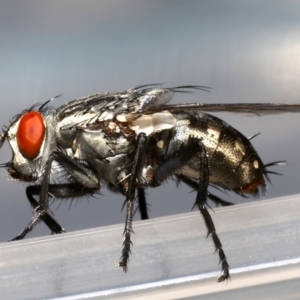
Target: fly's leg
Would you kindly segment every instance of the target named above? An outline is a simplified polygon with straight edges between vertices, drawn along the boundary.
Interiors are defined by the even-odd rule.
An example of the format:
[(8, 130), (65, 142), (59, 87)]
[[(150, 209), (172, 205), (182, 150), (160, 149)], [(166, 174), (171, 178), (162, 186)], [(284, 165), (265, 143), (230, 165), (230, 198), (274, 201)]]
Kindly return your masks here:
[[(76, 184), (49, 184), (49, 191), (48, 196), (56, 198), (61, 200), (66, 199), (77, 197), (81, 197), (86, 195), (95, 193), (97, 191), (93, 189), (87, 189)], [(29, 201), (34, 211), (39, 208), (39, 203), (34, 197), (34, 195), (41, 195), (41, 185), (35, 185), (33, 186), (28, 186), (26, 189), (26, 194)], [(60, 224), (48, 213), (43, 216), (42, 220), (47, 226), (51, 231), (51, 233), (59, 234), (65, 232), (64, 228), (62, 228)], [(27, 228), (23, 231), (16, 237), (12, 240), (18, 240), (23, 239), (28, 232)], [(32, 227), (31, 231), (35, 225)]]
[[(42, 219), (53, 232), (58, 233), (62, 232), (65, 230), (47, 213), (49, 204), (49, 196), (62, 196), (64, 199), (63, 192), (67, 198), (71, 193), (67, 187), (67, 192), (61, 189), (67, 185), (62, 185), (60, 192), (63, 194), (57, 193), (57, 185), (49, 185), (50, 178), (51, 164), (55, 160), (78, 182), (88, 190), (99, 188), (99, 181), (90, 169), (60, 152), (52, 152), (45, 166), (44, 172), (41, 185), (37, 186), (33, 186), (26, 190), (28, 199), (33, 207), (34, 209), (34, 215), (29, 223), (21, 233), (12, 240), (19, 240), (24, 238)], [(40, 198), (38, 203), (34, 198), (33, 194), (38, 191), (39, 191)], [(71, 183), (70, 188), (75, 187)]]
[[(40, 209), (36, 209), (35, 213), (31, 221), (30, 222), (21, 233), (11, 240), (11, 241), (20, 240), (24, 238), (28, 233), (32, 231), (35, 226), (40, 222), (40, 220), (44, 219), (47, 214), (45, 211), (45, 210)], [(51, 223), (53, 219), (54, 223), (55, 222), (60, 226), (52, 217)]]
[[(48, 213), (46, 213), (43, 218), (43, 221), (51, 231), (51, 233), (56, 233), (56, 234), (60, 233), (65, 232), (64, 228), (62, 228), (60, 224)], [(26, 194), (29, 201), (34, 211), (39, 208), (39, 203), (37, 202), (33, 196), (33, 191), (32, 191), (35, 186), (28, 186), (26, 189)], [(52, 194), (50, 190), (49, 188), (49, 192)]]
[[(48, 226), (52, 233), (61, 233), (66, 231), (61, 227), (61, 226), (50, 214), (46, 213), (43, 218), (44, 223)], [(33, 192), (38, 188), (40, 195), (40, 186), (28, 186), (26, 189), (26, 194), (29, 201), (34, 211), (39, 208), (39, 204), (33, 196), (35, 194), (37, 194)], [(18, 236), (13, 239), (11, 241), (23, 239), (26, 235), (28, 233), (28, 229), (24, 229)], [(30, 231), (32, 230), (35, 225), (33, 225), (33, 226)]]
[[(217, 205), (226, 206), (234, 205), (234, 203), (224, 200), (217, 196), (213, 194), (208, 191), (207, 194), (207, 198), (208, 198)], [(183, 182), (194, 190), (197, 191), (199, 186), (199, 183), (183, 175), (177, 175), (178, 180), (179, 182), (181, 181)]]
[[(139, 210), (140, 214), (141, 220), (149, 219), (148, 212), (148, 207), (147, 205), (145, 192), (144, 188), (137, 187), (139, 188), (136, 189), (137, 193), (138, 207), (134, 212), (134, 216), (137, 210)], [(109, 189), (110, 190), (115, 193), (120, 193), (124, 195), (126, 195), (126, 192), (124, 192), (124, 188), (122, 187), (121, 189), (111, 183), (108, 183), (107, 186)]]
[(222, 273), (218, 278), (218, 282), (220, 282), (230, 278), (229, 269), (229, 265), (227, 261), (226, 256), (223, 250), (221, 242), (218, 236), (212, 219), (205, 205), (206, 201), (208, 184), (209, 184), (209, 167), (206, 152), (204, 147), (202, 145), (200, 154), (199, 183), (198, 191), (195, 204), (199, 209), (203, 217), (208, 231), (207, 236), (211, 235), (213, 241), (215, 246), (215, 250), (219, 252), (219, 257), (222, 268)]
[(205, 148), (199, 140), (190, 139), (189, 144), (181, 147), (181, 149), (175, 153), (158, 168), (155, 173), (154, 178), (154, 182), (160, 183), (173, 173), (179, 170), (189, 162), (195, 156), (199, 157), (200, 166), (199, 167), (199, 183), (196, 188), (197, 188), (197, 195), (195, 204), (198, 208), (204, 219), (204, 221), (208, 231), (207, 236), (211, 235), (215, 246), (216, 251), (218, 251), (220, 260), (222, 267), (222, 274), (218, 278), (218, 282), (223, 281), (230, 278), (229, 271), (229, 265), (222, 247), (222, 245), (219, 239), (212, 219), (205, 205), (207, 200), (209, 179), (209, 166), (206, 154)]
[(131, 252), (130, 248), (132, 244), (131, 237), (131, 233), (133, 233), (132, 226), (132, 222), (134, 205), (135, 193), (137, 182), (141, 172), (141, 168), (145, 151), (145, 147), (147, 139), (145, 133), (140, 133), (137, 138), (137, 143), (136, 147), (134, 151), (134, 158), (132, 167), (131, 171), (131, 175), (129, 179), (128, 186), (126, 194), (126, 199), (124, 203), (127, 207), (125, 225), (124, 231), (123, 236), (124, 234), (124, 239), (121, 257), (118, 266), (122, 268), (124, 272), (127, 272), (127, 265), (129, 260), (129, 256)]
[[(98, 190), (92, 189), (88, 189), (83, 186), (73, 183), (68, 183), (64, 184), (49, 184), (49, 191), (48, 195), (49, 197), (61, 200), (65, 199), (76, 198), (94, 194)], [(34, 211), (40, 205), (34, 197), (40, 195), (41, 191), (41, 185), (34, 185), (26, 187), (26, 194), (29, 201)], [(51, 231), (51, 233), (57, 233), (55, 234), (61, 233), (66, 231), (62, 228), (58, 222), (48, 213), (44, 216), (43, 221)]]
[(35, 226), (47, 215), (48, 205), (48, 188), (50, 177), (51, 165), (53, 161), (55, 158), (55, 153), (57, 152), (53, 152), (49, 157), (49, 158), (45, 166), (45, 168), (42, 180), (41, 187), (40, 199), (38, 205), (35, 209), (34, 211), (34, 215), (29, 223), (21, 233), (16, 237), (12, 240), (19, 240), (24, 238), (28, 233), (32, 231)]
[(141, 220), (149, 219), (147, 207), (146, 197), (144, 188), (137, 188), (138, 198), (139, 209), (141, 217)]

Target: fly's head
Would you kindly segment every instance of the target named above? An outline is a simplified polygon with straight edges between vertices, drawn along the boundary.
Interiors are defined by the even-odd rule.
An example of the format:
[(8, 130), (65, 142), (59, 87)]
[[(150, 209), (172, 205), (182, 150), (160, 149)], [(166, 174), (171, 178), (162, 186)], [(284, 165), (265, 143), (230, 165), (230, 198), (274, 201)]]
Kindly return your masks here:
[(22, 181), (36, 181), (41, 175), (51, 150), (51, 140), (53, 140), (53, 132), (54, 132), (51, 115), (47, 115), (43, 104), (38, 111), (32, 108), (23, 112), (15, 117), (8, 128), (4, 132), (0, 134), (0, 148), (6, 139), (8, 141), (13, 152), (13, 156), (11, 161), (1, 166), (6, 167), (11, 177)]

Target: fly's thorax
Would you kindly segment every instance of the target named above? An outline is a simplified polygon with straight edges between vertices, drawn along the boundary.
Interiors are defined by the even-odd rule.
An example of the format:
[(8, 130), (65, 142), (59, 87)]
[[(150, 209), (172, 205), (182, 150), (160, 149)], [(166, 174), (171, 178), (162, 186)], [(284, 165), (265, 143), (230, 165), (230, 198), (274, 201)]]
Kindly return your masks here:
[(65, 148), (71, 148), (74, 141), (75, 140), (78, 133), (78, 128), (84, 128), (86, 127), (86, 123), (95, 117), (95, 113), (88, 113), (84, 114), (72, 114), (65, 117), (64, 117), (59, 114), (58, 113), (55, 119), (56, 121), (56, 129), (55, 127), (56, 138), (60, 147)]
[[(115, 123), (111, 122), (104, 122), (95, 127), (91, 126), (87, 128), (80, 127), (76, 127), (72, 134), (72, 138), (69, 142), (68, 148), (72, 149), (73, 157), (80, 160), (92, 160), (94, 156), (102, 159), (106, 159), (107, 157), (111, 157), (123, 153), (127, 153), (133, 147), (134, 139), (133, 134), (127, 134), (122, 131)], [(63, 145), (59, 140), (59, 146), (63, 148)]]
[(13, 178), (28, 181), (36, 181), (41, 175), (45, 165), (51, 152), (55, 146), (54, 129), (53, 119), (52, 115), (45, 116), (44, 114), (36, 111), (31, 111), (23, 114), (15, 121), (10, 126), (7, 131), (7, 138), (13, 152), (13, 158), (9, 164), (8, 171)]
[(123, 153), (109, 157), (105, 159), (101, 159), (97, 157), (91, 157), (88, 161), (89, 165), (92, 165), (92, 168), (96, 173), (99, 178), (99, 179), (103, 180), (108, 183), (112, 183), (114, 186), (118, 186), (121, 182), (124, 179), (123, 174), (127, 174), (127, 172), (125, 172), (126, 166), (128, 166), (128, 155)]
[(66, 153), (72, 158), (87, 163), (89, 166), (95, 173), (99, 179), (117, 185), (118, 183), (118, 175), (128, 162), (129, 157), (133, 150), (134, 149), (135, 137), (132, 131), (125, 130), (116, 123), (109, 121), (105, 121), (96, 125), (92, 125), (84, 127), (76, 126), (74, 131), (69, 135), (73, 138), (67, 143), (62, 144), (60, 139), (59, 146), (61, 149), (64, 145), (68, 146)]
[(76, 137), (73, 141), (72, 145), (73, 157), (80, 160), (88, 160), (86, 159), (92, 160), (94, 156), (103, 159), (115, 155), (114, 151), (113, 151), (108, 139), (107, 138), (105, 133), (101, 130), (81, 130), (77, 129)]

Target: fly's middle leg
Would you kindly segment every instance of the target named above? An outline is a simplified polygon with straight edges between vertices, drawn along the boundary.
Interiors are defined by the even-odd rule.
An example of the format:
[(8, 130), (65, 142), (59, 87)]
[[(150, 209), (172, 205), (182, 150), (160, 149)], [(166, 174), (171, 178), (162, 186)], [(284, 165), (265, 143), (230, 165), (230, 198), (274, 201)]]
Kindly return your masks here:
[(131, 239), (131, 233), (133, 233), (132, 224), (133, 213), (135, 196), (135, 191), (137, 188), (137, 182), (141, 172), (147, 139), (146, 135), (144, 133), (140, 133), (137, 138), (137, 143), (134, 152), (134, 158), (130, 176), (127, 190), (126, 195), (126, 199), (124, 203), (127, 207), (126, 218), (124, 232), (124, 239), (121, 257), (118, 266), (122, 268), (124, 272), (127, 272), (127, 266), (131, 249), (130, 249), (132, 244)]

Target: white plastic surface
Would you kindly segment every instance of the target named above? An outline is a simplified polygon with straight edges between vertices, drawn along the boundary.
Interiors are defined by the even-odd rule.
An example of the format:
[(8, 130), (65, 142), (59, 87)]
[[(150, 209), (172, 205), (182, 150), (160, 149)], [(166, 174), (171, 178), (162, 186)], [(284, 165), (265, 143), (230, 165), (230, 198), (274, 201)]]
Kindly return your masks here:
[(262, 270), (278, 266), (278, 262), (285, 262), (285, 265), (296, 264), (300, 256), (300, 194), (287, 197), (261, 201), (224, 208), (217, 208), (211, 213), (230, 265), (233, 274), (228, 284), (215, 282), (220, 269), (210, 236), (206, 239), (206, 229), (201, 216), (196, 212), (145, 221), (134, 222), (133, 227), (134, 231), (132, 253), (129, 270), (126, 274), (115, 267), (121, 253), (123, 224), (21, 241), (0, 244), (0, 288), (2, 299), (86, 299), (97, 297), (93, 299), (128, 297), (133, 293), (142, 292), (145, 296), (149, 292), (175, 288), (178, 284), (188, 289), (193, 280), (198, 282), (200, 293), (202, 284), (210, 284), (227, 293), (238, 272), (246, 273), (255, 270), (255, 266), (262, 266)]

